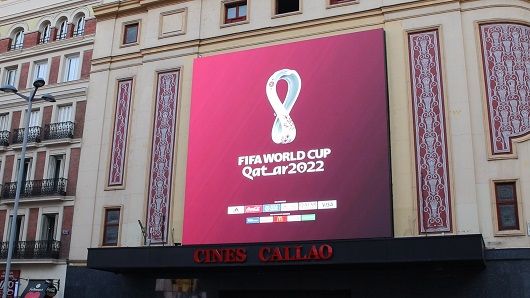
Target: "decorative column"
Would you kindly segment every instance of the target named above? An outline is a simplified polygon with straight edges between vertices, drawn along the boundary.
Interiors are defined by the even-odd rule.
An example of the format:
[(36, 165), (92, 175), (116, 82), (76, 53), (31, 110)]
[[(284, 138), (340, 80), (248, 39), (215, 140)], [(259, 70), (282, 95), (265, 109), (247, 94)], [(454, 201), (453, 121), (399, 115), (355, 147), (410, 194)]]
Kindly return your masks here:
[(126, 148), (128, 136), (128, 130), (130, 107), (132, 87), (133, 79), (118, 81), (118, 91), (116, 103), (114, 122), (113, 138), (112, 142), (108, 183), (108, 187), (119, 186), (123, 186), (124, 182), (125, 163), (126, 155)]
[(480, 26), (485, 77), (486, 97), (488, 116), (491, 151), (493, 156), (514, 153), (512, 139), (521, 137), (530, 133), (530, 26), (508, 23), (495, 23), (493, 24), (484, 24)]
[(442, 75), (441, 69), (438, 30), (431, 31), (409, 34), (410, 64), (412, 87), (413, 111), (415, 147), (415, 162), (416, 166), (419, 224), (421, 233), (451, 232), (451, 209), (450, 192), (444, 105), (443, 100)]
[(154, 124), (152, 142), (150, 173), (148, 194), (147, 223), (147, 238), (153, 243), (166, 243), (167, 237), (173, 166), (174, 145), (176, 136), (176, 118), (178, 94), (179, 71), (158, 73), (157, 99), (156, 97)]

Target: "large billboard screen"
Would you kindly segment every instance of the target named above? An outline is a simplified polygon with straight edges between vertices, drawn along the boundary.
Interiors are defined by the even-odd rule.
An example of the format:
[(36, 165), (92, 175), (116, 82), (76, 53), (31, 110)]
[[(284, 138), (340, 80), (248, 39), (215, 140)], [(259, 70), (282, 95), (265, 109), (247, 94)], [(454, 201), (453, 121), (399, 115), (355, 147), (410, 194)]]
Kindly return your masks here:
[(392, 237), (388, 117), (385, 60), (384, 31), (379, 29), (284, 44), (195, 59), (194, 63), (184, 217), (183, 244), (215, 244)]

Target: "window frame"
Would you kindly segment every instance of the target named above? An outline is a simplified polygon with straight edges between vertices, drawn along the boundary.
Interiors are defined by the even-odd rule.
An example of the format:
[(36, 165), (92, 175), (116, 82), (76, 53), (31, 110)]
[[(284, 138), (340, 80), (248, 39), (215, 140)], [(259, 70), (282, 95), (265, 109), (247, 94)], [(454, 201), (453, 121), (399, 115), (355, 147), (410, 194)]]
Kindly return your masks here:
[(85, 27), (86, 23), (85, 16), (82, 16), (78, 18), (75, 24), (74, 33), (73, 31), (73, 36), (82, 36), (84, 35)]
[(339, 6), (353, 4), (358, 4), (359, 2), (359, 0), (329, 0), (329, 6), (334, 6), (332, 7)]
[[(500, 179), (498, 180), (491, 180), (491, 186), (492, 208), (493, 224), (495, 236), (520, 236), (524, 235), (524, 226), (522, 222), (523, 216), (523, 209), (520, 192), (518, 180), (516, 179)], [(502, 228), (502, 223), (499, 206), (503, 205), (515, 205), (515, 216), (516, 226), (513, 228)], [(498, 187), (496, 187), (502, 185), (512, 185), (513, 193), (513, 199), (508, 201), (499, 201), (498, 191)]]
[[(104, 208), (103, 229), (102, 238), (102, 246), (118, 246), (120, 238), (121, 218), (122, 214), (121, 209), (123, 208), (117, 207), (106, 207), (108, 208)], [(117, 233), (116, 242), (108, 242), (107, 239), (107, 231), (110, 226), (110, 228), (115, 227), (119, 228), (118, 229)], [(117, 223), (108, 223), (108, 216), (109, 212), (114, 212), (112, 211), (117, 211), (118, 213), (118, 219)]]
[[(224, 1), (223, 4), (223, 25), (229, 25), (244, 22), (248, 20), (249, 9), (248, 1), (246, 0), (238, 0), (234, 1)], [(233, 9), (231, 8), (236, 8), (236, 16), (233, 18), (229, 18), (228, 15), (230, 9)], [(242, 7), (245, 6), (245, 15), (243, 16), (239, 15), (241, 6)]]
[[(34, 63), (34, 67), (33, 68), (34, 73), (33, 75), (35, 81), (37, 78), (41, 78), (45, 80), (47, 80), (48, 70), (48, 61), (46, 60), (41, 60), (43, 61), (38, 61)], [(44, 74), (43, 76), (39, 76), (41, 66), (44, 66)]]
[(56, 40), (63, 40), (67, 38), (68, 26), (68, 22), (67, 20), (63, 20), (57, 29)]
[[(139, 43), (140, 23), (139, 21), (132, 21), (123, 24), (122, 35), (122, 46), (127, 46), (136, 45)], [(136, 40), (128, 42), (127, 39), (127, 35), (129, 28), (136, 28), (136, 32), (135, 39)]]
[(19, 50), (23, 48), (24, 38), (24, 31), (23, 29), (19, 29), (21, 30), (16, 31), (13, 36), (12, 43), (10, 49), (13, 50)]
[[(64, 64), (63, 82), (68, 82), (78, 80), (80, 79), (80, 56), (78, 53), (77, 55), (73, 55), (65, 56)], [(71, 62), (74, 58), (78, 60), (77, 61), (75, 68), (75, 73), (73, 74), (73, 78), (71, 78), (71, 72), (72, 74), (71, 67), (72, 63)]]
[(42, 28), (41, 35), (39, 38), (39, 43), (41, 44), (45, 44), (50, 42), (51, 38), (51, 24), (48, 23)]
[[(273, 18), (275, 18), (293, 15), (296, 14), (301, 14), (302, 12), (302, 1), (298, 0), (298, 10), (285, 12), (280, 13), (279, 10), (279, 2), (282, 1), (290, 1), (288, 0), (272, 0), (273, 2)], [(289, 0), (291, 1), (293, 0)]]
[[(5, 73), (4, 81), (5, 85), (9, 85), (16, 86), (17, 81), (18, 67), (9, 67), (4, 69), (6, 74)], [(12, 81), (11, 83), (11, 79), (12, 77)], [(13, 76), (10, 75), (13, 74)]]

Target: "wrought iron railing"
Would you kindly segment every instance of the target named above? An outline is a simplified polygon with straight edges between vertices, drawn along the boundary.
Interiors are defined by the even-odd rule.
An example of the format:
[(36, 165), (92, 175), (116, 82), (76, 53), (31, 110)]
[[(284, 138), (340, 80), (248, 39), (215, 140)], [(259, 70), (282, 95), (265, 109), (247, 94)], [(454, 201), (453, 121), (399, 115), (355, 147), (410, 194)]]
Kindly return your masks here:
[[(40, 142), (41, 127), (37, 126), (32, 126), (34, 127), (29, 127), (28, 134), (28, 142)], [(12, 140), (12, 144), (18, 144), (23, 143), (24, 133), (24, 128), (18, 128), (20, 129), (15, 129), (13, 132)]]
[(75, 29), (73, 35), (74, 36), (80, 36), (84, 35), (84, 28), (78, 28), (80, 29)]
[[(56, 240), (41, 240), (39, 241), (15, 241), (12, 259), (58, 259), (59, 257), (61, 242)], [(9, 242), (2, 242), (0, 252), (0, 259), (7, 259), (9, 244)]]
[(50, 36), (45, 36), (39, 39), (40, 44), (42, 44), (49, 43), (50, 41)]
[(13, 43), (10, 48), (12, 50), (22, 49), (23, 45), (23, 43), (21, 42), (17, 43)]
[(62, 122), (58, 123), (46, 124), (44, 130), (44, 140), (60, 139), (67, 138), (73, 138), (74, 128), (74, 123), (69, 121), (67, 122)]
[(0, 131), (0, 146), (8, 146), (9, 144), (9, 138), (10, 132), (8, 131)]
[[(20, 197), (31, 197), (48, 196), (57, 195), (64, 196), (66, 193), (67, 179), (63, 178), (55, 178), (53, 179), (35, 180), (31, 180), (25, 181), (21, 188)], [(16, 195), (17, 182), (9, 182), (4, 184), (2, 194), (2, 199), (14, 199)]]
[(56, 40), (59, 40), (66, 39), (67, 33), (65, 32), (66, 33), (57, 34)]

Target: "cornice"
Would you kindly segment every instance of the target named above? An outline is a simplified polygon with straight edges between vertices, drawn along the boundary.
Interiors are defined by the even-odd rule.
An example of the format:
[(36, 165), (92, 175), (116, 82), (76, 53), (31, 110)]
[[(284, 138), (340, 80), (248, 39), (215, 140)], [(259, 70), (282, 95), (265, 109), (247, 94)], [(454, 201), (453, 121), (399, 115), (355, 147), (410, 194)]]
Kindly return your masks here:
[(97, 5), (93, 7), (94, 14), (98, 20), (106, 20), (120, 17), (130, 15), (142, 13), (147, 11), (152, 8), (166, 6), (191, 1), (193, 0), (125, 0), (123, 1), (119, 0), (117, 1), (105, 4)]
[[(57, 13), (63, 11), (80, 7), (85, 7), (94, 5), (100, 2), (99, 0), (94, 0), (90, 1), (82, 0), (75, 1), (75, 0), (66, 1), (32, 9), (25, 10), (24, 12), (20, 12), (12, 15), (2, 15), (0, 19), (0, 27), (18, 23), (25, 22), (29, 20), (42, 17), (48, 15), (52, 15)], [(0, 11), (9, 11), (8, 7), (4, 7), (0, 4)]]

